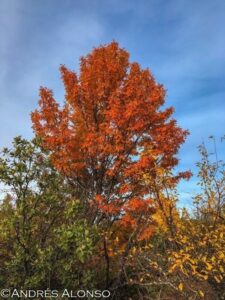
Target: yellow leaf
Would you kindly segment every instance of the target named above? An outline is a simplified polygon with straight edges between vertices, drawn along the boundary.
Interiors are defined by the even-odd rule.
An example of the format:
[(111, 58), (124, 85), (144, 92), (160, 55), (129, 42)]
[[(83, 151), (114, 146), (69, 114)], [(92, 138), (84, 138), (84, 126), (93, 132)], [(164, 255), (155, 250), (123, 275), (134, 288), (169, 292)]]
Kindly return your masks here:
[(214, 278), (218, 284), (219, 283), (221, 282), (219, 278), (216, 276), (214, 276)]
[(205, 281), (206, 280), (208, 279), (208, 275), (202, 275), (202, 277)]
[(203, 298), (204, 297), (204, 293), (201, 291), (199, 291), (199, 295)]
[(208, 268), (206, 269), (210, 271), (212, 269), (212, 265), (211, 265), (208, 263), (206, 263), (207, 267)]
[(181, 282), (178, 287), (179, 290), (182, 291), (183, 291), (183, 287), (184, 287), (183, 283)]

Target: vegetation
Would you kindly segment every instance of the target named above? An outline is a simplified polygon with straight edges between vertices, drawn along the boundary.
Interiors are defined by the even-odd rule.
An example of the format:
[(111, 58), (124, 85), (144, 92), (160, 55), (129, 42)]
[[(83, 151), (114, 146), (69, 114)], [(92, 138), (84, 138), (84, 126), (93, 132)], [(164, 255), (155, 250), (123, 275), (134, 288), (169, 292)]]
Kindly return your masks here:
[(55, 100), (52, 91), (41, 87), (39, 106), (32, 114), (33, 128), (36, 136), (31, 142), (19, 137), (15, 137), (12, 149), (3, 149), (0, 161), (0, 181), (9, 189), (0, 205), (0, 287), (32, 289), (90, 289), (94, 288), (111, 290), (111, 299), (216, 299), (225, 299), (225, 174), (224, 163), (220, 161), (212, 162), (204, 145), (200, 146), (201, 161), (197, 164), (200, 192), (194, 199), (195, 208), (189, 214), (185, 209), (180, 214), (176, 204), (179, 199), (177, 184), (182, 179), (188, 180), (192, 173), (188, 171), (175, 173), (174, 168), (178, 163), (177, 153), (189, 132), (179, 127), (172, 117), (173, 108), (164, 109), (165, 91), (162, 85), (157, 84), (149, 70), (142, 70), (138, 64), (129, 62), (129, 54), (115, 42), (95, 49), (81, 60), (79, 76), (62, 65), (60, 69), (65, 88), (65, 102), (62, 108)]

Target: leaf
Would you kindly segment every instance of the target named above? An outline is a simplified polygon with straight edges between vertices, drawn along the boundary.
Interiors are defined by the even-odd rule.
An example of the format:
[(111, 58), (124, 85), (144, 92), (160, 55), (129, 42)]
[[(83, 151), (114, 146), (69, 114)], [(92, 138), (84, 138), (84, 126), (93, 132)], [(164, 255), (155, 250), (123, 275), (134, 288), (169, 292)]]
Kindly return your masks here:
[(219, 276), (214, 276), (215, 281), (218, 283), (222, 282), (221, 281), (218, 277)]
[(200, 289), (199, 294), (203, 299), (204, 295), (204, 294)]
[(182, 282), (178, 285), (178, 289), (181, 291), (183, 291), (184, 286)]

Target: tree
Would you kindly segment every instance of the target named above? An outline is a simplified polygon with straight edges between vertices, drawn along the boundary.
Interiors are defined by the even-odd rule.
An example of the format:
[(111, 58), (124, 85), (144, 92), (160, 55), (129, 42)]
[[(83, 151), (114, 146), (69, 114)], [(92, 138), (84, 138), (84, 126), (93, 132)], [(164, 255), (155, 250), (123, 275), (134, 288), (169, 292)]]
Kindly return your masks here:
[(91, 277), (91, 268), (87, 263), (85, 268), (83, 263), (89, 258), (92, 252), (95, 235), (95, 230), (90, 230), (86, 221), (83, 217), (83, 210), (74, 190), (73, 191), (62, 176), (53, 168), (49, 160), (47, 151), (41, 148), (38, 140), (28, 141), (17, 136), (14, 140), (12, 149), (5, 148), (0, 159), (0, 181), (9, 189), (0, 206), (0, 245), (1, 249), (0, 258), (1, 269), (0, 274), (0, 287), (32, 289), (37, 288), (41, 289), (50, 288), (77, 288), (94, 281)]
[(52, 91), (42, 87), (40, 93), (39, 108), (32, 113), (33, 128), (37, 136), (41, 138), (43, 147), (51, 152), (51, 160), (56, 169), (67, 178), (78, 192), (86, 209), (86, 214), (89, 224), (101, 224), (103, 235), (103, 246), (106, 265), (106, 285), (109, 285), (110, 252), (111, 242), (115, 237), (114, 228), (123, 228), (125, 236), (124, 255), (128, 255), (135, 239), (148, 238), (152, 233), (151, 227), (155, 223), (151, 217), (155, 209), (154, 197), (156, 192), (150, 185), (145, 183), (144, 177), (147, 173), (149, 178), (157, 182), (159, 169), (167, 174), (167, 184), (175, 185), (181, 177), (188, 177), (189, 173), (180, 173), (175, 175), (171, 172), (178, 162), (176, 155), (188, 132), (177, 125), (176, 120), (172, 118), (173, 108), (161, 109), (165, 100), (165, 91), (162, 85), (157, 84), (151, 72), (147, 69), (142, 70), (139, 64), (129, 62), (129, 56), (128, 52), (120, 48), (115, 41), (107, 45), (96, 48), (89, 54), (80, 60), (80, 73), (77, 74), (64, 66), (60, 68), (62, 78), (65, 88), (65, 101), (62, 108), (55, 100)]
[(170, 262), (169, 273), (174, 273), (180, 280), (180, 290), (184, 292), (183, 297), (192, 296), (197, 298), (212, 299), (224, 299), (225, 269), (225, 256), (224, 252), (225, 246), (225, 213), (224, 209), (225, 201), (225, 163), (217, 158), (217, 153), (213, 153), (217, 161), (213, 161), (204, 144), (199, 146), (199, 151), (202, 159), (197, 163), (200, 192), (194, 198), (195, 207), (190, 215), (186, 211), (177, 223), (177, 229), (175, 239), (179, 246), (179, 248), (169, 250)]

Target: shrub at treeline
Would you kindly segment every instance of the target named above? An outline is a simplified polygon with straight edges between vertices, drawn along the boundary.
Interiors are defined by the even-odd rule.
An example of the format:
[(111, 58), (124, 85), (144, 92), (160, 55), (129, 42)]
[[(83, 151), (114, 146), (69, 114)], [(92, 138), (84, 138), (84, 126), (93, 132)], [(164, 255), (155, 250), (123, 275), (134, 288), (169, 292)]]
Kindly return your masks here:
[(3, 149), (0, 161), (0, 180), (8, 191), (0, 205), (0, 287), (27, 289), (109, 289), (113, 299), (211, 299), (225, 299), (225, 203), (225, 179), (224, 164), (219, 161), (212, 163), (204, 146), (200, 146), (201, 160), (198, 164), (201, 192), (195, 198), (195, 208), (190, 216), (185, 210), (179, 214), (175, 204), (179, 198), (176, 188), (179, 181), (191, 177), (191, 172), (174, 173), (174, 167), (178, 164), (177, 154), (188, 133), (179, 127), (172, 117), (173, 108), (164, 109), (165, 90), (162, 85), (157, 84), (149, 70), (142, 70), (138, 63), (129, 63), (129, 54), (114, 43), (94, 49), (88, 56), (81, 58), (79, 75), (62, 65), (60, 69), (65, 88), (65, 102), (63, 108), (58, 105), (49, 89), (41, 87), (39, 106), (32, 114), (33, 128), (36, 136), (34, 140), (28, 141), (20, 137), (15, 138), (12, 149)]

